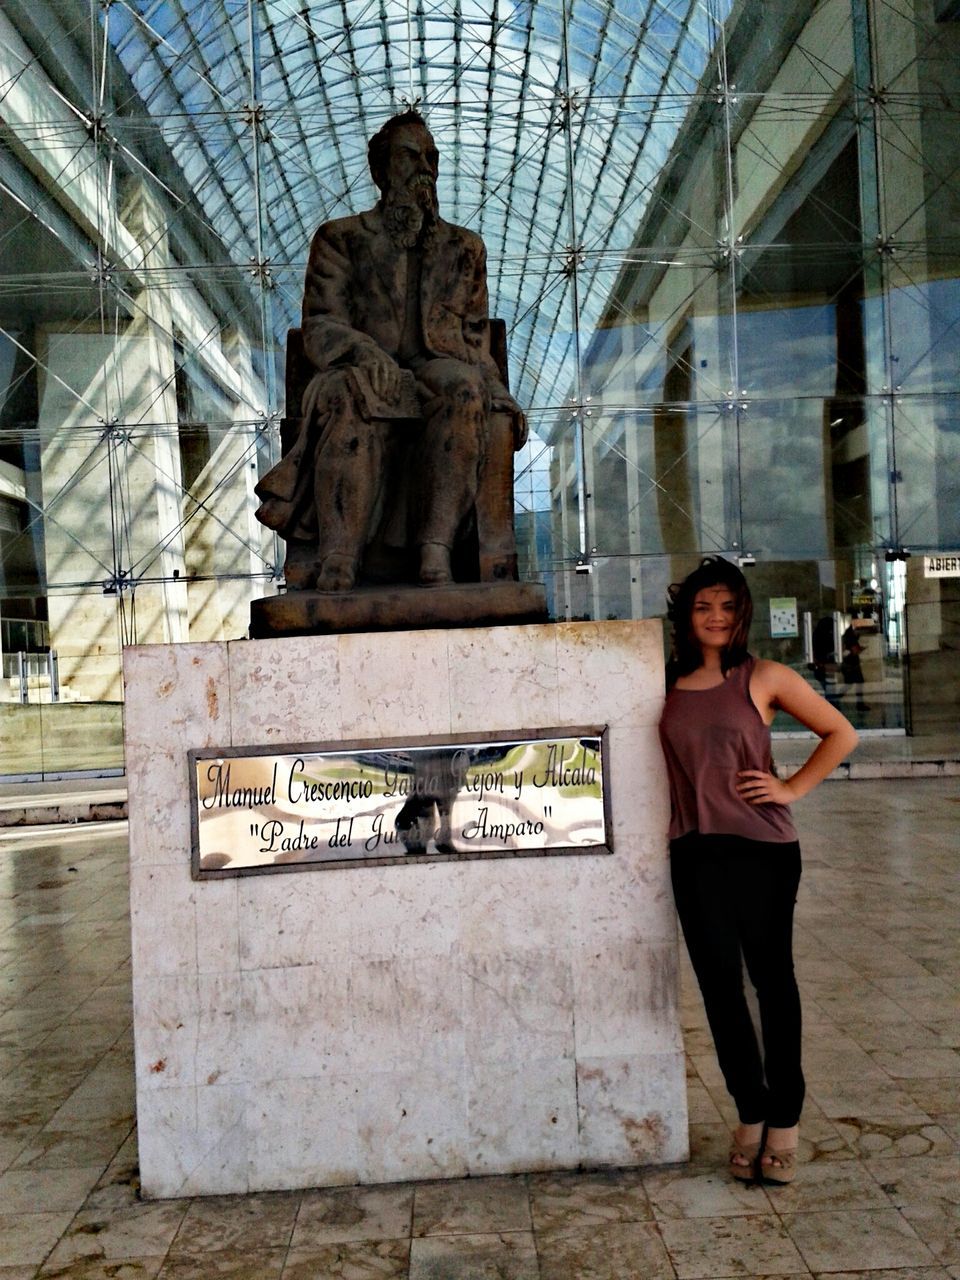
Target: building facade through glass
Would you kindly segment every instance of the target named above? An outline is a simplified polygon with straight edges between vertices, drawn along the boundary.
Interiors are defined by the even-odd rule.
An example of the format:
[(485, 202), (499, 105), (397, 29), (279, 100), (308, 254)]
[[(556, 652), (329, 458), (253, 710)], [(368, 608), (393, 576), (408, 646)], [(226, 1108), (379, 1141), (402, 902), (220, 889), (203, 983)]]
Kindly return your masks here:
[(342, 0), (4, 0), (0, 35), (0, 776), (122, 768), (122, 645), (242, 638), (251, 599), (282, 588), (282, 545), (255, 520), (254, 483), (278, 459), (286, 331), (297, 324), (307, 247), (318, 223), (373, 205), (365, 142), (391, 115), (415, 105), (427, 118), (441, 153), (441, 213), (481, 234), (487, 245), (492, 314), (506, 321), (511, 388), (531, 419), (531, 440), (516, 459), (516, 516), (523, 574), (544, 579), (555, 618), (661, 617), (666, 587), (710, 553), (747, 564), (756, 598), (755, 650), (793, 665), (868, 732), (956, 728), (960, 633), (960, 7), (955, 0), (652, 0), (625, 7), (600, 0)]

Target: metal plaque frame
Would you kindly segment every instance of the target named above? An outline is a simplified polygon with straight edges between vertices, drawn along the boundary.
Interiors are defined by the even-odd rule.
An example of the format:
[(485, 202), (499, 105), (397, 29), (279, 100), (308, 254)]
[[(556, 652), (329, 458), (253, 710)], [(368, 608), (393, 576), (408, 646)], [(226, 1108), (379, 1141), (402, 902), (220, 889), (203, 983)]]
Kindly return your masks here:
[[(607, 756), (608, 731), (605, 725), (463, 735), (425, 736), (231, 748), (206, 747), (188, 750), (191, 812), (191, 873), (196, 881), (283, 872), (516, 857), (610, 854), (613, 848)], [(248, 851), (236, 863), (227, 850), (260, 840), (259, 861)], [(384, 781), (378, 807), (375, 802), (381, 773)], [(353, 838), (356, 819), (361, 819), (356, 843)], [(330, 805), (341, 805), (339, 817), (330, 811)]]

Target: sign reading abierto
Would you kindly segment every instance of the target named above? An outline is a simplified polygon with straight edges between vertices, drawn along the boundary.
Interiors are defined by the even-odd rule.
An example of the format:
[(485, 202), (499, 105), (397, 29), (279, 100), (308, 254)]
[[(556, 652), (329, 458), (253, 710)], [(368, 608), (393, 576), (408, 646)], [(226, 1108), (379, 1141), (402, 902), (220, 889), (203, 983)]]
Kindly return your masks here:
[(350, 865), (612, 851), (603, 774), (603, 729), (551, 731), (539, 737), (374, 743), (286, 749), (281, 755), (266, 749), (190, 751), (194, 877), (200, 879), (265, 872)]
[(928, 578), (960, 577), (960, 554), (946, 555), (924, 555), (924, 576)]

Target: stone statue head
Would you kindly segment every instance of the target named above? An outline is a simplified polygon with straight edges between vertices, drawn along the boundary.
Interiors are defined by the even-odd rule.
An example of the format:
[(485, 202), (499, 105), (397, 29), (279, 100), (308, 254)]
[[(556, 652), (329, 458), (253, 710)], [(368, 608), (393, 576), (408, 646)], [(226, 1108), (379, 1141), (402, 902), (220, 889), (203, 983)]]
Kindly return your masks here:
[(439, 156), (433, 138), (422, 115), (412, 110), (391, 118), (371, 140), (368, 146), (368, 156), (371, 173), (381, 193), (381, 202), (387, 231), (399, 248), (411, 248), (438, 218), (437, 181)]
[(410, 176), (428, 175), (435, 187), (438, 171), (439, 157), (433, 138), (423, 117), (416, 110), (409, 110), (388, 120), (368, 144), (368, 160), (371, 174), (377, 187), (384, 195), (411, 171)]

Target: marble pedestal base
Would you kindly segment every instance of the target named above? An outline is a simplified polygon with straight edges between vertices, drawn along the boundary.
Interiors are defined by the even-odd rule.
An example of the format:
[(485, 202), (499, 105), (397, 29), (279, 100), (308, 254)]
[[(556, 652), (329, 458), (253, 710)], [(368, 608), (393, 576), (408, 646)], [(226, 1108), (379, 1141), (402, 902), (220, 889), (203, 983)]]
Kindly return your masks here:
[[(299, 638), (131, 648), (125, 660), (138, 1131), (143, 1194), (158, 1197), (676, 1161), (688, 1151), (684, 1066), (677, 1010), (677, 938), (666, 856), (666, 791), (655, 727), (662, 701), (661, 633), (658, 623), (608, 622)], [(608, 723), (607, 780), (611, 791), (614, 853), (309, 871), (199, 882), (191, 880), (187, 748), (508, 731)]]

